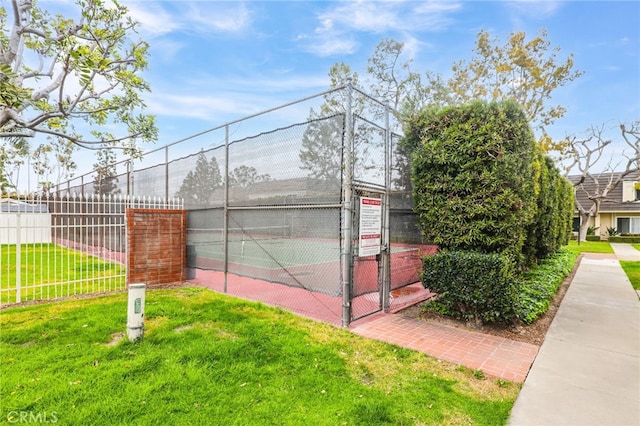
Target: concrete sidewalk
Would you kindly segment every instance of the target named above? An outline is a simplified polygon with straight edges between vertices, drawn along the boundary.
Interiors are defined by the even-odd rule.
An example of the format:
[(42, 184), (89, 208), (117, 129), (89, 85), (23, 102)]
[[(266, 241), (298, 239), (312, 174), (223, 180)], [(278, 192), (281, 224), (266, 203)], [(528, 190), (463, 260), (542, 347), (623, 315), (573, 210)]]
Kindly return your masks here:
[[(640, 302), (618, 261), (614, 259), (590, 258), (587, 254), (582, 260), (570, 287), (557, 313), (512, 410), (509, 425), (640, 425)], [(628, 244), (612, 244), (617, 256), (625, 260), (640, 260), (640, 254)]]
[(610, 245), (614, 251), (616, 256), (618, 260), (633, 261), (640, 261), (640, 251), (636, 250), (631, 244), (617, 243), (610, 243)]

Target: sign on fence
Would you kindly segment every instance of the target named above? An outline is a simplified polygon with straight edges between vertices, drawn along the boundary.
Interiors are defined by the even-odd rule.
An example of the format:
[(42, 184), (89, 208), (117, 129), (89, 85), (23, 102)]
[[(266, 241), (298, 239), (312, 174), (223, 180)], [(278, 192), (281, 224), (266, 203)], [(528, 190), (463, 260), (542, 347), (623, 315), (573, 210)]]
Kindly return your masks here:
[(381, 199), (365, 197), (360, 197), (360, 204), (359, 233), (359, 246), (358, 255), (361, 257), (380, 254), (381, 250), (382, 209), (381, 203)]

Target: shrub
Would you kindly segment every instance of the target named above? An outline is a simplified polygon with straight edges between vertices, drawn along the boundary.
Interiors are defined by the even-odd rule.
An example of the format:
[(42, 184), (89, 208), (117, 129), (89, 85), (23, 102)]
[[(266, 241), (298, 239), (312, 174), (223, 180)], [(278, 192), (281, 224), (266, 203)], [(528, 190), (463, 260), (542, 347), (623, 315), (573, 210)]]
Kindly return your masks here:
[(609, 227), (608, 226), (607, 231), (608, 236), (617, 236), (621, 234), (621, 232), (616, 229), (618, 228), (613, 227)]
[(626, 235), (622, 234), (624, 235), (614, 236), (610, 236), (608, 240), (611, 243), (624, 243), (635, 244), (640, 243), (640, 236), (636, 235)]
[(586, 241), (600, 241), (601, 239), (602, 238), (598, 235), (587, 235), (586, 237)]
[(536, 264), (538, 260), (546, 258), (556, 252), (563, 246), (567, 244), (571, 229), (574, 203), (573, 188), (570, 182), (563, 177), (551, 158), (539, 154), (538, 180), (536, 184), (537, 202), (537, 207), (533, 222), (528, 226), (527, 237), (522, 251), (527, 260), (527, 265)]
[(536, 162), (539, 158), (534, 137), (526, 118), (518, 105), (512, 102), (474, 102), (463, 106), (424, 111), (409, 122), (405, 129), (405, 137), (402, 143), (412, 148), (412, 179), (414, 191), (414, 209), (419, 217), (419, 224), (426, 238), (444, 249), (504, 254), (522, 265), (522, 250), (527, 234), (528, 225), (532, 223), (536, 209)]
[(469, 321), (480, 321), (484, 323), (508, 323), (516, 318), (515, 306), (518, 290), (518, 282), (514, 276), (513, 262), (503, 255), (463, 251), (443, 251), (423, 259), (423, 267), (422, 280), (424, 286), (439, 295), (438, 302), (452, 316)]
[(570, 273), (574, 266), (578, 253), (566, 249), (562, 249), (552, 256), (544, 260), (538, 265), (533, 267), (521, 276), (521, 283), (516, 308), (517, 317), (527, 324), (531, 323), (547, 311), (550, 301), (555, 295), (566, 276)]

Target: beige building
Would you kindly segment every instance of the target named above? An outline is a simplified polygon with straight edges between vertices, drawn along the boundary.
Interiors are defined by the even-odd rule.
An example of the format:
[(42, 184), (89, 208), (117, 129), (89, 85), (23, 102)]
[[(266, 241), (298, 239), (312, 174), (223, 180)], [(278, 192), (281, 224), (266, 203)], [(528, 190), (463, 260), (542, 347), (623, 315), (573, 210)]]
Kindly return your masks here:
[[(608, 238), (608, 228), (614, 228), (619, 232), (625, 234), (640, 234), (640, 173), (636, 172), (624, 177), (622, 182), (613, 190), (609, 193), (607, 198), (601, 202), (599, 214), (590, 219), (589, 227), (596, 227), (595, 235), (599, 235), (603, 238)], [(597, 192), (597, 184), (587, 177), (582, 185), (576, 188), (576, 199), (587, 210), (592, 206), (592, 202), (588, 199), (589, 195)], [(616, 178), (618, 174), (614, 173), (604, 173), (597, 176), (599, 188), (604, 188), (611, 180)], [(580, 222), (577, 210), (575, 210), (573, 231), (577, 232)], [(573, 183), (579, 181), (580, 176), (570, 176), (569, 180)]]

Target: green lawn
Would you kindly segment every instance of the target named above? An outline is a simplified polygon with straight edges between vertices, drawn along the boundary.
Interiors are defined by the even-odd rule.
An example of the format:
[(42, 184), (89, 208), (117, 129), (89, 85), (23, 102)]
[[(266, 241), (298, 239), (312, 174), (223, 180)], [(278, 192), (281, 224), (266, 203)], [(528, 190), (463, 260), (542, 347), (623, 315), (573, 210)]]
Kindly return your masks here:
[(231, 298), (200, 288), (147, 291), (144, 340), (138, 345), (116, 338), (126, 328), (126, 294), (2, 310), (0, 314), (2, 379), (0, 383), (1, 421), (15, 422), (20, 412), (53, 414), (60, 424), (171, 424), (284, 425), (462, 424), (495, 425), (505, 424), (520, 387), (516, 384), (485, 378), (473, 371), (391, 345), (362, 338), (342, 329), (297, 317), (292, 314), (256, 303)]
[[(20, 274), (21, 296), (22, 300), (30, 300), (45, 299), (73, 295), (118, 290), (124, 288), (126, 270), (124, 266), (54, 244), (25, 244), (20, 247), (20, 257), (21, 263)], [(5, 303), (11, 303), (16, 301), (16, 245), (0, 245), (0, 302)]]
[(632, 285), (635, 290), (640, 290), (640, 262), (636, 261), (622, 261), (621, 259), (620, 263)]
[(579, 253), (583, 253), (587, 252), (594, 253), (598, 253), (613, 254), (614, 252), (609, 243), (605, 241), (583, 241), (578, 244), (575, 240), (570, 240), (567, 248), (572, 251)]
[[(568, 247), (569, 249), (578, 253), (588, 252), (595, 253), (614, 253), (613, 250), (608, 242), (581, 242), (579, 246), (576, 241), (570, 241)], [(640, 290), (640, 262), (634, 261), (620, 261), (621, 265), (632, 285), (635, 290)], [(636, 249), (640, 250), (640, 244), (632, 244)]]

